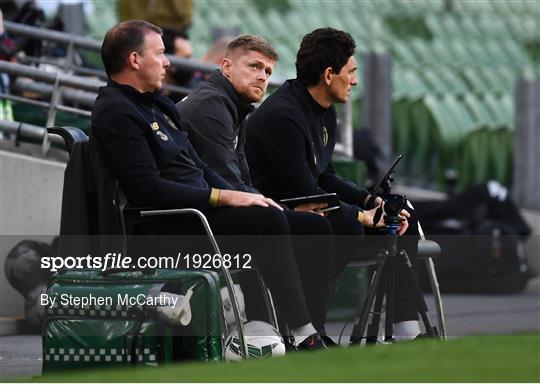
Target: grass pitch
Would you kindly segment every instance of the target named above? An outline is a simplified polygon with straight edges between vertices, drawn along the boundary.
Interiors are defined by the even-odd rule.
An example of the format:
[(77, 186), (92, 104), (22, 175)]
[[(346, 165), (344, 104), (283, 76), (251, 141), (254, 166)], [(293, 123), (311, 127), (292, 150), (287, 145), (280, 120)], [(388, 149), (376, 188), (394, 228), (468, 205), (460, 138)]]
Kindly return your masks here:
[(87, 371), (67, 371), (63, 373), (56, 373), (33, 379), (38, 382), (242, 382), (540, 382), (540, 335), (530, 336), (503, 336), (469, 337), (448, 341), (422, 340), (399, 344), (364, 347), (339, 348), (326, 351), (291, 353), (284, 357), (261, 360), (253, 359), (238, 363), (221, 362), (217, 363), (186, 362), (157, 368), (129, 368)]

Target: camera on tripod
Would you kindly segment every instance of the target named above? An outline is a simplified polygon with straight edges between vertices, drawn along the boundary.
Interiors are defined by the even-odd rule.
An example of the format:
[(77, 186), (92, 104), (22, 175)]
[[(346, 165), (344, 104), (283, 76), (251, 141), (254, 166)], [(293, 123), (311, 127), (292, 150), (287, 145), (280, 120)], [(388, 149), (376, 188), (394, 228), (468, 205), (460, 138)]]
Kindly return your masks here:
[[(382, 210), (378, 209), (374, 217), (374, 223), (378, 223), (384, 211), (383, 219), (388, 235), (385, 239), (385, 243), (377, 254), (377, 267), (371, 278), (370, 284), (367, 291), (367, 296), (358, 321), (354, 327), (350, 339), (351, 344), (359, 343), (364, 337), (367, 343), (374, 343), (378, 341), (378, 334), (383, 305), (385, 300), (385, 326), (384, 341), (389, 342), (394, 340), (393, 333), (395, 290), (396, 264), (400, 264), (408, 282), (409, 286), (413, 293), (416, 309), (424, 324), (427, 336), (438, 337), (439, 333), (436, 327), (432, 326), (427, 314), (428, 308), (422, 293), (411, 261), (406, 251), (398, 248), (398, 232), (401, 222), (405, 220), (400, 214), (407, 204), (407, 198), (403, 195), (391, 193), (392, 176), (395, 168), (401, 158), (400, 154), (386, 172), (370, 191), (372, 197), (368, 203), (372, 204), (377, 197), (382, 197), (383, 203)], [(372, 315), (371, 322), (368, 326), (368, 318)]]
[(400, 216), (401, 211), (405, 208), (407, 200), (405, 196), (397, 194), (388, 194), (383, 197), (384, 205), (384, 211), (385, 215), (383, 219), (386, 225), (393, 224), (398, 224), (405, 219)]

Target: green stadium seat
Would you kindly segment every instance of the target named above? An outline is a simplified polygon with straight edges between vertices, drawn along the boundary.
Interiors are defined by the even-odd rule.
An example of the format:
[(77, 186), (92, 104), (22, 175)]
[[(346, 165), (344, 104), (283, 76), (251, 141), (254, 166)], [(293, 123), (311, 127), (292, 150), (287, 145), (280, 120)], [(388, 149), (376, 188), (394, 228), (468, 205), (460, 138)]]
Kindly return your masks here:
[(521, 45), (520, 45), (514, 40), (506, 38), (499, 41), (500, 46), (506, 53), (509, 58), (512, 58), (513, 62), (511, 63), (511, 67), (516, 68), (520, 68), (528, 61), (526, 53)]
[(495, 123), (499, 126), (504, 126), (512, 128), (514, 125), (513, 100), (511, 96), (507, 94), (500, 97), (495, 96), (494, 94), (489, 93), (485, 94), (483, 98), (486, 105), (493, 115), (495, 119)]
[(464, 42), (460, 39), (453, 39), (448, 42), (448, 47), (449, 51), (453, 54), (456, 65), (461, 65), (470, 62), (470, 54), (465, 46)]
[(468, 86), (459, 75), (455, 73), (452, 69), (448, 68), (442, 68), (439, 72), (442, 79), (446, 84), (448, 88), (447, 87), (449, 93), (461, 95), (468, 93), (470, 90)]
[(434, 38), (435, 39), (448, 39), (448, 36), (447, 36), (443, 27), (440, 22), (440, 16), (433, 14), (426, 16), (425, 21), (427, 27), (430, 32)]
[(440, 13), (445, 8), (444, 0), (411, 0), (412, 5), (419, 11), (427, 14), (431, 14)]
[(475, 128), (475, 123), (473, 119), (463, 103), (455, 96), (451, 94), (448, 94), (443, 96), (443, 102), (450, 113), (453, 117), (456, 124), (456, 136), (458, 137), (458, 141), (462, 139), (467, 133)]
[(449, 45), (446, 41), (442, 40), (436, 40), (431, 43), (431, 49), (434, 56), (434, 61), (449, 66), (455, 63), (455, 58), (452, 54), (451, 50), (449, 49)]
[(376, 13), (380, 15), (385, 15), (389, 13), (393, 12), (395, 4), (396, 3), (391, 0), (371, 0), (371, 3), (375, 12)]
[(485, 13), (490, 12), (493, 10), (492, 6), (491, 1), (481, 0), (453, 0), (453, 4), (456, 11), (462, 14), (470, 15), (471, 14)]
[(498, 0), (491, 2), (493, 4), (491, 4), (495, 12), (500, 15), (503, 16), (507, 15), (512, 14), (512, 10), (506, 0)]
[(427, 69), (421, 70), (420, 74), (422, 78), (430, 89), (431, 89), (432, 93), (439, 95), (443, 95), (451, 91), (446, 83), (441, 77), (439, 72), (435, 70), (426, 68)]
[(416, 66), (419, 64), (419, 60), (415, 55), (410, 46), (400, 41), (395, 41), (391, 48), (394, 56), (394, 60), (410, 66)]
[(477, 125), (481, 125), (483, 124), (491, 128), (495, 127), (495, 119), (491, 112), (487, 108), (483, 100), (472, 94), (466, 94), (463, 99), (465, 105), (469, 110), (470, 113), (474, 118)]
[(464, 16), (460, 18), (461, 29), (462, 33), (469, 39), (480, 39), (484, 37), (482, 32), (479, 27), (478, 19), (475, 17)]
[(463, 31), (461, 29), (455, 18), (447, 15), (446, 14), (440, 20), (441, 24), (445, 31), (445, 35), (449, 36), (450, 37), (455, 37), (460, 38), (464, 37)]
[[(433, 172), (442, 183), (444, 170), (448, 167), (459, 167), (463, 170), (470, 169), (462, 180), (472, 183), (487, 177), (494, 177), (507, 182), (511, 176), (511, 140), (513, 121), (513, 93), (516, 75), (526, 68), (535, 68), (534, 41), (540, 41), (540, 9), (539, 0), (453, 0), (454, 13), (445, 12), (446, 0), (382, 0), (342, 1), (337, 8), (334, 3), (326, 0), (288, 1), (288, 9), (278, 11), (278, 7), (270, 6), (264, 12), (250, 0), (221, 1), (199, 0), (194, 3), (194, 23), (191, 33), (195, 50), (208, 46), (211, 27), (230, 27), (237, 24), (246, 32), (263, 35), (273, 42), (281, 57), (274, 74), (283, 78), (294, 75), (295, 55), (302, 37), (314, 28), (328, 26), (348, 31), (357, 41), (357, 56), (360, 65), (363, 53), (373, 50), (387, 50), (393, 56), (393, 120), (395, 149), (408, 155), (405, 167), (414, 172)], [(355, 126), (361, 125), (363, 85), (361, 67), (358, 72), (360, 81), (351, 96), (354, 105), (353, 118)]]
[[(411, 115), (413, 105), (419, 101), (423, 95), (427, 93), (427, 89), (425, 85), (413, 70), (396, 67), (393, 68), (393, 83), (394, 97), (393, 108), (394, 148), (396, 152), (408, 154), (415, 150), (412, 147), (415, 141), (415, 134), (414, 121)], [(409, 159), (405, 159), (405, 169), (408, 169), (410, 165)]]
[(491, 161), (493, 172), (493, 177), (506, 186), (510, 186), (512, 182), (512, 162), (514, 150), (513, 149), (513, 132), (509, 129), (501, 129), (493, 131), (490, 137), (491, 143)]
[(472, 132), (464, 138), (461, 150), (461, 155), (459, 161), (459, 171), (458, 188), (462, 191), (466, 186), (483, 182), (489, 179), (490, 172), (489, 167), (489, 132), (485, 129), (479, 129)]
[(482, 32), (484, 38), (501, 38), (506, 39), (510, 36), (510, 32), (505, 22), (499, 18), (491, 16), (485, 16), (477, 18), (477, 22)]
[(478, 94), (488, 93), (492, 91), (492, 85), (485, 80), (484, 77), (479, 75), (480, 69), (482, 67), (474, 68), (468, 67), (463, 69), (461, 73), (466, 82), (468, 83), (471, 90)]

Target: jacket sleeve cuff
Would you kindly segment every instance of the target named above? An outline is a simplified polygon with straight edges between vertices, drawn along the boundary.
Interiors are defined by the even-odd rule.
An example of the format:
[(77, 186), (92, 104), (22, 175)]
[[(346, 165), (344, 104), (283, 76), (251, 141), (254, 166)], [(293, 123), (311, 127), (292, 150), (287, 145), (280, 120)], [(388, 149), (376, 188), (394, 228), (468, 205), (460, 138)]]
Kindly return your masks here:
[(212, 207), (217, 208), (215, 207), (219, 207), (219, 199), (221, 190), (216, 188), (212, 188), (210, 193), (209, 202), (211, 206)]

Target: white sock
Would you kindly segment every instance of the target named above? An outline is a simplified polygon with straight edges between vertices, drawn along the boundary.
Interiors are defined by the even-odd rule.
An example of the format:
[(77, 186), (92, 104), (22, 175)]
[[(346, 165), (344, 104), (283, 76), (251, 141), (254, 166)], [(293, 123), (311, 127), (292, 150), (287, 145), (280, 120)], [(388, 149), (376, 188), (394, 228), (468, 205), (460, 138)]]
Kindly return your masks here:
[(394, 323), (394, 339), (397, 341), (402, 341), (411, 340), (417, 337), (421, 333), (418, 320), (408, 320), (410, 321), (405, 321)]
[(311, 323), (309, 323), (304, 325), (297, 328), (291, 329), (291, 332), (294, 338), (295, 344), (297, 346), (307, 338), (317, 332)]

